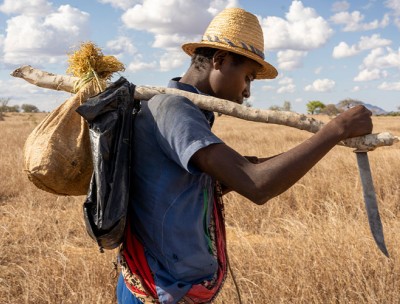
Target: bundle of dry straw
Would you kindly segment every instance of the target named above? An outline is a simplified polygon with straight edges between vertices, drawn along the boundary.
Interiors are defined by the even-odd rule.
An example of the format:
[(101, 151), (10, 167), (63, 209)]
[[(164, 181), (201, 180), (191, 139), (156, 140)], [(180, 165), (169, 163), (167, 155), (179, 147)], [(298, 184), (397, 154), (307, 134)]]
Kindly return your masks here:
[(68, 58), (69, 66), (67, 70), (67, 74), (71, 74), (79, 79), (75, 84), (75, 93), (85, 84), (93, 80), (95, 80), (101, 91), (105, 90), (106, 81), (109, 81), (114, 73), (125, 70), (124, 65), (113, 56), (104, 56), (101, 49), (91, 42), (86, 42), (81, 44), (79, 49), (69, 54)]

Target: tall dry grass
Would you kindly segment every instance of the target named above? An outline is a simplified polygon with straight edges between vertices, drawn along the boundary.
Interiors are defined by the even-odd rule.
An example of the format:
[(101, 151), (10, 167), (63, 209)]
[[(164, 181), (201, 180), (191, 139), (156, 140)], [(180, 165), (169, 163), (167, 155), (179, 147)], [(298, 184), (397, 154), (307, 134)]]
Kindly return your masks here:
[[(400, 233), (400, 171), (400, 144), (396, 146), (381, 148), (369, 154), (387, 245), (392, 258), (387, 259), (378, 251), (369, 231), (354, 153), (346, 147), (336, 147), (290, 190), (262, 206), (256, 206), (237, 194), (228, 194), (225, 201), (229, 257), (244, 303), (400, 303)], [(115, 303), (115, 272), (116, 250), (101, 254), (86, 233), (82, 218), (81, 206), (84, 197), (59, 197), (36, 189), (27, 179), (22, 170), (22, 149), (25, 139), (44, 115), (6, 114), (0, 125), (0, 294), (0, 303)], [(247, 122), (224, 116), (216, 119), (215, 131), (224, 141), (245, 155), (271, 156), (289, 149), (311, 135), (305, 132), (278, 126)], [(400, 118), (374, 118), (375, 131), (390, 131), (395, 134), (400, 135)], [(215, 303), (237, 303), (237, 297), (231, 276)]]

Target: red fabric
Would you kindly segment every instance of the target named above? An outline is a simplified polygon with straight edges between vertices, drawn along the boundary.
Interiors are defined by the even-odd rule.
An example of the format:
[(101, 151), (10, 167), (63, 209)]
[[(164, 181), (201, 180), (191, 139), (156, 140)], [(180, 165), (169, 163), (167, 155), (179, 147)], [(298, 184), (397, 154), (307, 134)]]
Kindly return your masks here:
[[(135, 235), (131, 233), (131, 228), (128, 222), (126, 229), (126, 233), (124, 245), (124, 249), (122, 253), (131, 272), (137, 275), (141, 278), (141, 282), (143, 286), (150, 294), (153, 298), (158, 299), (154, 280), (146, 259), (143, 246), (138, 240)], [(137, 289), (133, 286), (129, 285), (128, 287), (138, 293), (143, 294), (143, 292)]]
[[(200, 284), (194, 285), (191, 288), (185, 296), (189, 302), (196, 303), (202, 303), (209, 302), (214, 297), (221, 287), (226, 275), (227, 270), (226, 247), (226, 239), (224, 221), (222, 211), (218, 205), (217, 199), (214, 202), (213, 212), (215, 224), (215, 228), (218, 262), (217, 281), (213, 288), (209, 289)], [(155, 283), (146, 259), (143, 246), (133, 233), (132, 235), (129, 223), (126, 228), (126, 232), (124, 246), (122, 253), (131, 272), (137, 275), (141, 278), (141, 283), (146, 290), (154, 299), (158, 299)], [(140, 294), (144, 293), (131, 285), (127, 284), (128, 288)]]

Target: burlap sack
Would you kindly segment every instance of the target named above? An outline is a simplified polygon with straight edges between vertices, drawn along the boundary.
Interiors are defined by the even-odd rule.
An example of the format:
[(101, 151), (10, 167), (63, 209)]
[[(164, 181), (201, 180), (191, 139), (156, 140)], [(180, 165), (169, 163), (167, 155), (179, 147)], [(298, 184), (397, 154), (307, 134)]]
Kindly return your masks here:
[(90, 97), (96, 95), (100, 91), (93, 81), (84, 86), (75, 94), (52, 112), (34, 129), (25, 142), (24, 151), (24, 168), (30, 180), (39, 188), (48, 192), (61, 195), (86, 195), (93, 169), (90, 147), (89, 132), (87, 124), (81, 116), (75, 112), (76, 108), (84, 102)]

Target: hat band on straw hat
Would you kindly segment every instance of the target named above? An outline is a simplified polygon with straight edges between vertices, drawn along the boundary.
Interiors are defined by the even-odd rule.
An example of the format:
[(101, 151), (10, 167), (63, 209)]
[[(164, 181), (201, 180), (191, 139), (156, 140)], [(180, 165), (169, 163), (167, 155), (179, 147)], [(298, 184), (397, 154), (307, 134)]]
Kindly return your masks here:
[[(210, 35), (206, 35), (208, 36), (203, 36), (203, 40), (207, 39), (209, 42), (213, 42), (226, 43), (230, 46), (236, 48), (240, 48), (240, 46), (238, 46), (230, 40), (227, 38), (223, 38), (223, 41), (220, 40), (218, 36), (211, 37)], [(263, 59), (265, 59), (265, 57), (264, 53), (260, 50), (256, 48), (252, 45), (249, 45), (241, 41), (240, 40), (241, 45), (241, 49), (242, 48), (255, 54)]]

